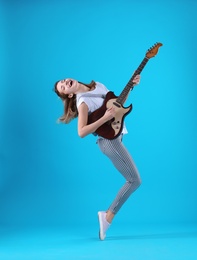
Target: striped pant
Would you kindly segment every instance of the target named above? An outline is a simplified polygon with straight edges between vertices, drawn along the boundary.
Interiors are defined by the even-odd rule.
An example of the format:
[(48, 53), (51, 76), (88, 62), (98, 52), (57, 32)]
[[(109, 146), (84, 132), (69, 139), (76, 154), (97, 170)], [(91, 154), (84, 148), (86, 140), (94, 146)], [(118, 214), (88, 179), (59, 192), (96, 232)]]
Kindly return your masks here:
[(99, 138), (97, 142), (99, 146), (101, 151), (110, 159), (116, 168), (123, 176), (126, 180), (126, 182), (123, 186), (119, 191), (116, 197), (109, 208), (109, 210), (115, 214), (116, 214), (125, 202), (134, 191), (140, 186), (141, 182), (141, 180), (138, 171), (132, 158), (122, 142), (122, 136), (119, 136), (118, 138), (111, 140), (100, 138)]

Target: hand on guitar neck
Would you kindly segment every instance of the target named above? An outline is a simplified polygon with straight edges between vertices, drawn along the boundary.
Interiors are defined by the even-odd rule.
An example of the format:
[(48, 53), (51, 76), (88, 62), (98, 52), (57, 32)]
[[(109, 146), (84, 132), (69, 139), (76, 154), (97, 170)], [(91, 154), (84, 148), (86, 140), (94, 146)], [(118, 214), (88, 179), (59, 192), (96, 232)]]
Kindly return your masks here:
[(132, 82), (133, 82), (133, 86), (134, 86), (140, 83), (140, 75), (139, 74), (135, 76)]

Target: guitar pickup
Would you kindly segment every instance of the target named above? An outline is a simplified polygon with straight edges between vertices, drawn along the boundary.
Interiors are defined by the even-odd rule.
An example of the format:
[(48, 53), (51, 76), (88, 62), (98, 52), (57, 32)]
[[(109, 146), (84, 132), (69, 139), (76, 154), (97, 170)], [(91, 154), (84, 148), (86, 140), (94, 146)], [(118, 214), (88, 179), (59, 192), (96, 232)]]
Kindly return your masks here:
[(115, 102), (113, 102), (113, 106), (114, 105), (120, 108), (121, 106), (119, 103)]
[(115, 125), (120, 124), (120, 121), (115, 122), (117, 121), (115, 121), (111, 123), (113, 124), (111, 125)]

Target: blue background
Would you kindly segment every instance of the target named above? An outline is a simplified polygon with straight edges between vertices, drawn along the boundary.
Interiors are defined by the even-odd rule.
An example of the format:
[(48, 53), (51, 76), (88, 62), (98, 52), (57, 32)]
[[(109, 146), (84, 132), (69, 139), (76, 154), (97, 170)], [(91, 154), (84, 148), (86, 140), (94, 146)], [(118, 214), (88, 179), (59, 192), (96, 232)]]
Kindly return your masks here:
[(54, 82), (62, 78), (71, 77), (87, 83), (93, 79), (101, 82), (118, 95), (144, 57), (147, 49), (157, 42), (164, 43), (157, 56), (151, 59), (142, 73), (141, 82), (130, 95), (127, 103), (134, 106), (133, 112), (125, 119), (129, 134), (124, 137), (124, 142), (134, 158), (142, 177), (142, 185), (123, 207), (114, 221), (126, 224), (195, 224), (197, 219), (196, 200), (197, 196), (196, 181), (197, 130), (196, 115), (197, 109), (196, 100), (197, 96), (196, 83), (196, 15), (197, 5), (196, 1), (129, 1), (123, 0), (87, 1), (43, 1), (8, 0), (1, 1), (0, 16), (0, 27), (1, 33), (0, 52), (1, 56), (0, 65), (0, 182), (0, 223), (4, 226), (62, 226), (92, 223), (97, 223), (96, 215), (98, 210), (106, 210), (124, 181), (108, 160), (100, 152), (96, 144), (96, 139), (91, 135), (83, 139), (78, 138), (76, 119), (69, 125), (56, 124), (56, 120), (63, 113), (62, 103), (52, 90)]

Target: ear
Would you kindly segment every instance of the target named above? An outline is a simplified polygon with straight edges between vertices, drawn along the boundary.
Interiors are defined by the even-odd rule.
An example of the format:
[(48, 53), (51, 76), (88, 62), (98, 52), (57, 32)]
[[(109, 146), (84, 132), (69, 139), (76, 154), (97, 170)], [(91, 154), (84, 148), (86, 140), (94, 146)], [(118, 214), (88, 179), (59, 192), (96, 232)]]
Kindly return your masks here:
[(73, 94), (71, 92), (68, 96), (68, 98), (72, 98), (73, 96)]

